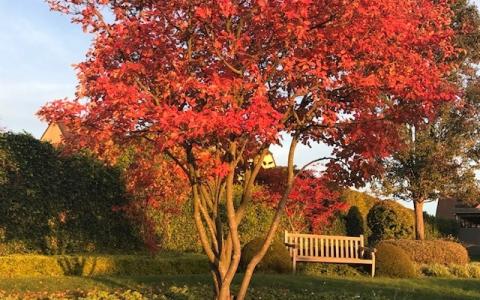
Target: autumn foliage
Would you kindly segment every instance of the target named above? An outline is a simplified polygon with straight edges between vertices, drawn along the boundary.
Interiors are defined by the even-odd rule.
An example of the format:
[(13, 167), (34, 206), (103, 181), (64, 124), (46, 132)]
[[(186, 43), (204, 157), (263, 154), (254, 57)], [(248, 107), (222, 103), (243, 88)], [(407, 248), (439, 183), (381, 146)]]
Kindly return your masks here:
[[(330, 222), (338, 212), (343, 212), (348, 208), (348, 204), (340, 200), (340, 192), (331, 179), (319, 175), (311, 170), (298, 174), (295, 180), (294, 186), (290, 194), (285, 208), (285, 212), (291, 232), (307, 232), (322, 233), (322, 231)], [(262, 204), (273, 208), (277, 207), (286, 185), (286, 168), (275, 168), (262, 170), (257, 177), (257, 183), (261, 188), (255, 194), (255, 200)]]
[[(77, 65), (79, 85), (75, 99), (51, 102), (39, 114), (49, 121), (63, 121), (75, 130), (79, 144), (108, 155), (120, 145), (120, 149), (131, 147), (139, 153), (146, 142), (152, 146), (151, 156), (165, 156), (179, 167), (188, 179), (194, 204), (194, 217), (202, 246), (211, 263), (217, 299), (230, 299), (230, 285), (237, 270), (241, 253), (238, 227), (251, 200), (253, 183), (261, 167), (261, 161), (270, 145), (280, 143), (280, 133), (291, 136), (285, 188), (281, 194), (271, 228), (265, 236), (264, 244), (248, 265), (237, 298), (244, 299), (254, 268), (265, 254), (278, 226), (279, 220), (295, 184), (294, 161), (296, 146), (300, 143), (322, 142), (333, 148), (333, 159), (326, 165), (329, 178), (335, 177), (340, 184), (357, 184), (381, 170), (379, 158), (386, 156), (398, 147), (398, 126), (407, 122), (413, 124), (433, 115), (438, 104), (454, 99), (457, 91), (447, 79), (455, 67), (453, 58), (458, 52), (453, 45), (453, 32), (450, 27), (452, 13), (448, 1), (408, 0), (400, 4), (395, 0), (252, 0), (248, 1), (226, 0), (170, 1), (161, 0), (48, 0), (53, 9), (67, 14), (95, 37), (85, 61)], [(238, 168), (243, 168), (242, 194), (240, 204), (234, 204), (233, 186)], [(219, 215), (220, 207), (225, 208), (226, 216)], [(296, 192), (305, 193), (301, 186)]]

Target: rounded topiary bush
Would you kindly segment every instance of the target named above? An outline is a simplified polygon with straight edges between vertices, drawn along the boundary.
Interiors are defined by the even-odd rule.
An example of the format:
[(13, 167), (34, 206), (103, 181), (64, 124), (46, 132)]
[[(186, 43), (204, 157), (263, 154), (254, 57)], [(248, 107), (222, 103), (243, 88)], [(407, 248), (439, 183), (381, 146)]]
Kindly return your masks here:
[(349, 210), (346, 216), (346, 227), (347, 235), (350, 236), (359, 236), (364, 234), (364, 221), (359, 209), (357, 206), (352, 206)]
[(411, 238), (413, 236), (414, 228), (414, 218), (412, 212), (408, 209), (399, 204), (394, 201), (389, 200), (385, 200), (379, 202), (372, 207), (367, 216), (367, 222), (371, 232), (369, 239), (369, 244), (375, 244), (382, 240), (391, 239)]
[(452, 265), (450, 264), (462, 265), (466, 265), (469, 261), (468, 253), (465, 247), (461, 244), (453, 241), (437, 240), (414, 240), (403, 239), (399, 240), (386, 240), (381, 243), (390, 244), (402, 248), (412, 261), (418, 264), (425, 264), (429, 265), (433, 264)]
[(376, 274), (380, 276), (392, 277), (401, 278), (410, 278), (416, 276), (416, 272), (415, 267), (413, 263), (406, 253), (399, 247), (389, 244), (384, 243), (380, 243), (377, 248), (376, 259)]
[[(271, 273), (287, 273), (291, 272), (292, 268), (292, 260), (286, 247), (281, 242), (277, 241), (273, 241), (264, 257), (261, 262), (257, 265), (256, 270), (260, 272)], [(260, 237), (261, 238), (256, 238), (246, 244), (242, 250), (242, 254), (241, 259), (240, 266), (244, 271), (248, 264), (255, 255), (259, 250), (263, 244), (264, 238)]]

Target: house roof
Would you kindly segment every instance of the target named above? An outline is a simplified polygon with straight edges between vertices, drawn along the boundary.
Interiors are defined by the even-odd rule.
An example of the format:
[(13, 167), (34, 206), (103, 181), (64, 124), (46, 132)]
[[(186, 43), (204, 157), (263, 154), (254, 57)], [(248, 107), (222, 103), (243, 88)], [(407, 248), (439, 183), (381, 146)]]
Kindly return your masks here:
[(53, 122), (48, 125), (48, 126), (42, 135), (40, 139), (42, 141), (46, 141), (56, 145), (61, 143), (64, 136), (66, 136), (69, 134), (67, 129), (64, 123), (60, 122), (57, 123)]

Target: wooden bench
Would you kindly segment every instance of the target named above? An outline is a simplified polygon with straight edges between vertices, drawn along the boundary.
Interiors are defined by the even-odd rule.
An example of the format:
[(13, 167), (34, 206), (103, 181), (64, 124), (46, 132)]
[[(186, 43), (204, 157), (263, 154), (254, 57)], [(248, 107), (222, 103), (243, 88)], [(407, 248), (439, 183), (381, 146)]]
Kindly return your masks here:
[(375, 254), (376, 250), (364, 247), (364, 238), (362, 234), (358, 237), (336, 236), (291, 233), (285, 230), (285, 244), (288, 248), (293, 262), (293, 273), (296, 273), (296, 262), (312, 262), (335, 263), (362, 264), (371, 265), (371, 276), (373, 277), (375, 273)]

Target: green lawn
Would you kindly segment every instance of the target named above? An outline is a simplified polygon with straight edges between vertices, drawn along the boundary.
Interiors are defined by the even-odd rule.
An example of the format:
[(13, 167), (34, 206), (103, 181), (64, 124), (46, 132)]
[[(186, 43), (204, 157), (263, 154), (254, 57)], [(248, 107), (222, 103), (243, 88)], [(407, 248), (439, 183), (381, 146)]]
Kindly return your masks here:
[[(468, 279), (440, 279), (436, 278), (404, 279), (370, 278), (366, 277), (350, 278), (334, 278), (282, 275), (257, 275), (252, 285), (251, 299), (404, 299), (480, 299), (480, 280)], [(22, 299), (22, 292), (48, 292), (80, 290), (106, 290), (110, 291), (119, 289), (124, 290), (130, 289), (139, 291), (150, 298), (152, 294), (165, 296), (158, 299), (207, 299), (210, 294), (210, 277), (206, 275), (185, 275), (171, 276), (131, 277), (120, 278), (110, 277), (45, 277), (5, 279), (0, 280), (0, 288), (5, 294), (17, 294)]]

